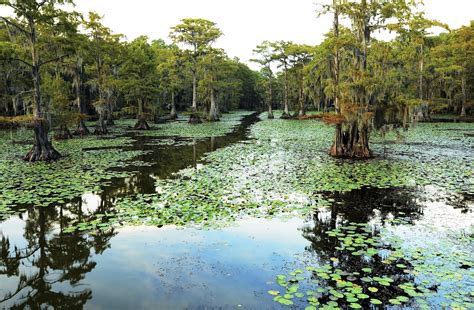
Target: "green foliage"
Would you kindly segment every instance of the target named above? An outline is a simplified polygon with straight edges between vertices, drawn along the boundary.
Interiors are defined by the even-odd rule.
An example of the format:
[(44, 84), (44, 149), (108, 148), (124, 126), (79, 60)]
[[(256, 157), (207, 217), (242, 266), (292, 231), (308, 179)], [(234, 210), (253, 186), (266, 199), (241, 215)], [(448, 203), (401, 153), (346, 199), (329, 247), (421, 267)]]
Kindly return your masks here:
[(223, 33), (217, 28), (215, 23), (205, 19), (186, 18), (181, 21), (181, 23), (171, 28), (170, 36), (175, 43), (181, 43), (191, 47), (193, 54), (193, 58), (206, 53), (211, 44), (220, 37)]
[(126, 46), (127, 55), (126, 60), (122, 65), (120, 71), (121, 79), (119, 83), (119, 87), (124, 96), (126, 101), (139, 107), (137, 116), (142, 116), (144, 112), (144, 107), (151, 104), (158, 95), (158, 87), (159, 83), (157, 71), (157, 63), (153, 48), (148, 42), (147, 36), (140, 36)]
[(202, 139), (202, 138), (211, 137), (223, 136), (231, 132), (240, 122), (243, 117), (252, 113), (248, 111), (234, 111), (230, 113), (224, 114), (218, 123), (206, 122), (191, 126), (187, 123), (187, 119), (182, 117), (176, 122), (159, 125), (155, 125), (156, 130), (144, 132), (142, 135), (150, 137), (155, 137), (176, 136), (180, 137)]

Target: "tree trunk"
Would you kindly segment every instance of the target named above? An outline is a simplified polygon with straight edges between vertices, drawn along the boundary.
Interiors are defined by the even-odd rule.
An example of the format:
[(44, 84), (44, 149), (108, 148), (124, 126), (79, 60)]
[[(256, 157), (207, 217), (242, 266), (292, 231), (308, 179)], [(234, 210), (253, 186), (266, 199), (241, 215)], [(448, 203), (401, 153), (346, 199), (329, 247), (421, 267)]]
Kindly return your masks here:
[(406, 105), (404, 106), (403, 117), (403, 128), (405, 131), (408, 130), (409, 116), (409, 109), (408, 105)]
[(197, 111), (197, 81), (196, 74), (197, 73), (193, 72), (193, 90), (192, 103), (192, 107), (193, 111)]
[[(77, 126), (76, 130), (74, 131), (74, 135), (83, 136), (89, 135), (90, 133), (82, 117), (80, 117)], [(78, 106), (78, 110), (80, 114), (86, 114), (86, 109), (83, 102), (81, 97), (80, 88), (76, 86), (76, 101)]]
[(357, 123), (353, 125), (352, 149), (350, 153), (349, 153), (352, 158), (369, 158), (373, 156), (369, 148), (369, 139), (368, 135), (369, 135), (367, 126), (365, 124), (361, 126)]
[(113, 107), (110, 105), (112, 104), (107, 104), (106, 113), (106, 125), (111, 126), (115, 125), (113, 118), (113, 113), (112, 115)]
[(419, 96), (420, 102), (416, 109), (416, 115), (417, 121), (429, 121), (430, 119), (429, 112), (429, 108), (427, 104), (423, 102), (424, 98), (423, 76), (424, 68), (424, 58), (423, 43), (420, 47), (421, 59), (420, 57), (419, 68)]
[(197, 124), (202, 123), (202, 121), (198, 113), (197, 108), (197, 83), (196, 74), (197, 73), (193, 72), (193, 92), (192, 105), (192, 109), (189, 121), (187, 121), (191, 124)]
[(74, 132), (74, 135), (82, 136), (86, 136), (90, 134), (90, 132), (85, 123), (83, 119), (80, 119), (76, 129)]
[(466, 79), (464, 75), (464, 73), (461, 80), (462, 92), (462, 105), (461, 112), (460, 116), (462, 117), (466, 117), (466, 107), (465, 109), (466, 103)]
[(173, 90), (171, 93), (171, 106), (170, 119), (177, 119), (178, 116), (177, 113), (176, 105), (175, 100), (175, 95)]
[(289, 111), (288, 96), (289, 98), (288, 91), (288, 84), (287, 69), (285, 65), (284, 74), (284, 111), (281, 117), (283, 119), (287, 119), (291, 118), (290, 113), (289, 115)]
[(134, 127), (135, 130), (149, 130), (150, 128), (150, 127), (147, 122), (145, 118), (143, 116), (138, 118), (137, 122)]
[(349, 124), (344, 131), (341, 124), (336, 125), (336, 130), (335, 141), (333, 145), (330, 150), (330, 155), (335, 157), (348, 158), (353, 158), (364, 159), (372, 157), (372, 153), (369, 148), (369, 136), (368, 129), (366, 125), (359, 121), (354, 121)]
[[(81, 57), (76, 57), (76, 64), (74, 74), (76, 102), (77, 104), (78, 112), (83, 115), (87, 114), (86, 107), (82, 98), (82, 93), (81, 93), (83, 85), (83, 63)], [(76, 130), (74, 131), (74, 135), (83, 136), (89, 135), (91, 133), (86, 126), (82, 116), (80, 116), (78, 121)]]
[(149, 130), (150, 128), (144, 116), (143, 109), (143, 103), (142, 99), (138, 99), (138, 109), (137, 122), (134, 127), (135, 130)]
[(330, 155), (334, 157), (343, 157), (345, 153), (344, 150), (342, 136), (342, 127), (341, 123), (336, 125), (334, 142), (330, 150)]
[(268, 119), (274, 119), (274, 116), (271, 103), (269, 103), (268, 106)]
[(306, 112), (305, 109), (305, 105), (304, 86), (304, 82), (303, 73), (301, 73), (299, 91), (299, 97), (298, 95), (299, 103), (299, 109), (298, 116), (301, 117), (305, 116)]
[(99, 120), (97, 121), (94, 133), (96, 135), (104, 135), (108, 134), (108, 130), (106, 124), (103, 108), (100, 108), (99, 111)]
[(193, 108), (192, 107), (192, 111), (188, 123), (193, 124), (198, 124), (202, 123), (202, 121), (199, 115), (197, 110)]
[(34, 20), (30, 17), (29, 22), (31, 46), (32, 64), (32, 74), (34, 89), (34, 99), (33, 105), (35, 121), (34, 129), (35, 139), (34, 145), (28, 154), (23, 159), (30, 162), (41, 161), (51, 161), (59, 159), (61, 156), (53, 147), (51, 142), (48, 137), (49, 127), (48, 121), (42, 118), (41, 107), (42, 109), (41, 100), (41, 91), (40, 87), (41, 83), (40, 68), (40, 63), (39, 56), (36, 49), (36, 29)]
[(219, 121), (219, 113), (217, 105), (215, 101), (214, 91), (215, 90), (211, 89), (211, 103), (209, 112), (208, 116), (208, 120), (212, 122), (217, 121)]
[(54, 139), (59, 140), (65, 140), (73, 138), (73, 137), (67, 126), (65, 124), (61, 124), (57, 132), (56, 132), (54, 136)]
[(40, 161), (53, 161), (62, 157), (53, 147), (48, 137), (49, 126), (46, 120), (36, 120), (35, 127), (34, 125), (35, 141), (33, 147), (30, 151), (24, 158), (25, 161), (33, 162)]
[(273, 111), (272, 109), (273, 97), (273, 93), (272, 80), (270, 76), (269, 85), (269, 96), (267, 106), (268, 104), (268, 119), (274, 119)]

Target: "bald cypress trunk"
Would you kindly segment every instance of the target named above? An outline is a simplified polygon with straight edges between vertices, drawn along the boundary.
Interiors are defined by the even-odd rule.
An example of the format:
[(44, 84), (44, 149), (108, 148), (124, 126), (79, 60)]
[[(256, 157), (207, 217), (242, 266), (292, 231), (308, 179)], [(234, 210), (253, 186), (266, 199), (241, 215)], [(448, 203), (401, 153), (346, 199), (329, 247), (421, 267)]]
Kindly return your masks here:
[(67, 126), (68, 125), (63, 124), (61, 125), (60, 125), (55, 134), (54, 137), (57, 140), (65, 140), (73, 138), (73, 137)]
[(177, 119), (178, 116), (177, 113), (175, 98), (175, 94), (173, 90), (171, 93), (171, 106), (170, 119)]
[[(330, 150), (330, 155), (337, 157), (358, 158), (370, 158), (372, 154), (369, 148), (369, 134), (367, 116), (369, 101), (365, 90), (352, 99), (358, 109), (357, 113), (351, 120), (346, 123), (336, 125), (336, 130), (334, 143)], [(370, 40), (370, 29), (368, 25), (364, 25), (363, 32), (361, 39), (362, 47), (362, 51), (358, 51), (354, 56), (355, 60), (356, 68), (359, 73), (363, 73), (367, 70), (367, 46)], [(334, 86), (334, 96), (336, 111), (336, 115), (341, 115), (341, 110), (338, 91), (339, 83), (339, 57), (338, 46), (336, 46), (336, 51), (334, 59), (334, 74), (333, 78)], [(339, 38), (339, 14), (337, 1), (334, 0), (333, 4), (335, 9), (333, 25), (335, 38)], [(360, 78), (358, 74), (352, 78), (356, 81)], [(363, 6), (367, 1), (362, 0)], [(339, 122), (342, 120), (336, 120)]]
[(334, 142), (330, 150), (330, 155), (334, 157), (343, 157), (345, 153), (344, 151), (343, 144), (343, 136), (342, 127), (341, 123), (336, 125)]
[(336, 127), (335, 140), (330, 150), (330, 155), (335, 157), (348, 158), (360, 158), (360, 159), (373, 157), (369, 147), (369, 132), (366, 124), (362, 124), (358, 121), (354, 121), (346, 125), (345, 129), (341, 124), (337, 124)]
[(273, 102), (273, 93), (272, 80), (270, 76), (269, 87), (269, 97), (267, 102), (268, 108), (268, 119), (274, 119), (274, 116), (272, 108)]
[(111, 104), (107, 104), (106, 113), (106, 125), (112, 126), (115, 125), (113, 118), (113, 108)]
[(299, 100), (299, 111), (298, 115), (299, 117), (303, 117), (306, 113), (305, 108), (304, 87), (304, 81), (302, 76), (300, 81)]
[(404, 130), (408, 130), (409, 118), (409, 108), (406, 104), (404, 107), (403, 114), (403, 128)]
[(268, 119), (274, 119), (274, 116), (271, 103), (268, 105)]
[[(84, 136), (89, 135), (90, 131), (89, 130), (85, 124), (84, 120), (81, 116), (78, 121), (77, 127), (74, 133), (75, 135)], [(84, 103), (82, 99), (81, 92), (79, 87), (76, 87), (76, 99), (78, 110), (80, 114), (85, 115), (86, 113), (86, 109)]]
[(144, 116), (143, 109), (143, 103), (142, 99), (139, 99), (138, 102), (138, 109), (139, 109), (137, 117), (137, 122), (134, 127), (135, 130), (149, 130), (150, 128)]
[[(339, 81), (339, 71), (340, 67), (339, 58), (339, 51), (338, 46), (335, 47), (334, 56), (333, 76), (334, 90), (333, 95), (334, 99), (335, 111), (337, 115), (341, 114), (339, 102), (339, 95), (338, 91)], [(334, 141), (329, 153), (331, 156), (338, 157), (342, 157), (345, 153), (345, 149), (343, 145), (343, 137), (342, 124), (338, 123), (336, 125)], [(334, 8), (333, 29), (335, 38), (339, 38), (339, 13), (336, 1), (333, 2)], [(324, 108), (324, 112), (327, 110)], [(322, 80), (321, 78), (321, 84)], [(322, 88), (322, 83), (321, 87)]]
[(100, 107), (98, 110), (99, 116), (99, 118), (96, 124), (94, 132), (94, 135), (104, 135), (108, 134), (108, 131), (105, 118), (105, 111), (104, 107)]
[(287, 69), (285, 64), (284, 81), (285, 79), (284, 86), (284, 111), (281, 117), (283, 119), (287, 119), (291, 117), (289, 113), (289, 104), (288, 99), (289, 101), (289, 96), (288, 92), (289, 92), (288, 88), (288, 84)]
[(50, 140), (48, 134), (50, 128), (49, 123), (42, 115), (41, 95), (40, 84), (41, 86), (40, 65), (39, 56), (36, 47), (37, 38), (36, 35), (36, 26), (34, 21), (31, 17), (29, 20), (30, 38), (32, 61), (32, 67), (31, 65), (34, 90), (34, 94), (33, 107), (35, 120), (34, 129), (34, 144), (32, 148), (24, 158), (24, 160), (31, 162), (40, 161), (51, 161), (59, 159), (62, 156), (54, 149)]
[[(82, 59), (78, 58), (76, 59), (75, 74), (74, 78), (75, 82), (75, 90), (76, 102), (78, 110), (81, 115), (85, 115), (87, 113), (85, 105), (82, 99), (82, 93), (81, 93), (83, 85), (83, 64)], [(86, 125), (82, 116), (80, 116), (77, 125), (76, 129), (74, 132), (75, 135), (81, 136), (85, 136), (90, 134), (90, 132)]]
[(466, 103), (466, 79), (464, 75), (465, 74), (463, 74), (461, 82), (462, 94), (462, 104), (460, 117), (465, 117), (466, 115), (466, 107), (465, 109)]
[(90, 134), (90, 132), (85, 123), (83, 119), (80, 119), (78, 122), (78, 124), (76, 129), (74, 132), (75, 135), (82, 136), (86, 136)]
[(208, 120), (212, 122), (221, 120), (219, 118), (219, 114), (218, 107), (215, 100), (214, 90), (212, 88), (211, 91), (211, 97), (210, 99), (211, 103), (209, 112), (208, 116)]
[(202, 121), (198, 113), (197, 108), (197, 82), (196, 73), (194, 69), (193, 74), (193, 91), (192, 104), (192, 108), (190, 117), (189, 122), (191, 124), (195, 124), (202, 123)]

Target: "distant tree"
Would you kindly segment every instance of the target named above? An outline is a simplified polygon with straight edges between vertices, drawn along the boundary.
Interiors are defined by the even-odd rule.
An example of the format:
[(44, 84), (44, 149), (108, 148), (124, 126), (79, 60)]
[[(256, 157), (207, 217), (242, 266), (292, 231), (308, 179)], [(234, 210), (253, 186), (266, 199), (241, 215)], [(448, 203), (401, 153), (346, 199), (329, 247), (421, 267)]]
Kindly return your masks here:
[(286, 41), (278, 41), (270, 43), (270, 45), (272, 48), (272, 59), (278, 62), (278, 68), (282, 68), (283, 72), (283, 85), (284, 89), (283, 98), (283, 113), (281, 118), (290, 118), (289, 109), (289, 81), (288, 72), (291, 66), (290, 61), (289, 54), (289, 47), (294, 43)]
[(146, 106), (150, 106), (158, 94), (158, 82), (157, 65), (154, 52), (146, 36), (141, 36), (126, 45), (127, 54), (126, 59), (121, 67), (120, 72), (121, 77), (120, 88), (125, 97), (126, 101), (136, 104), (136, 108), (137, 122), (134, 129), (144, 130), (149, 129), (144, 110)]
[(94, 134), (100, 135), (108, 133), (107, 125), (107, 121), (111, 121), (112, 110), (117, 96), (116, 91), (118, 81), (117, 72), (117, 62), (121, 62), (118, 57), (120, 46), (120, 35), (113, 35), (110, 29), (102, 25), (100, 16), (96, 13), (90, 11), (88, 20), (83, 23), (90, 41), (87, 56), (91, 59), (87, 63), (86, 72), (90, 77), (87, 83), (91, 89), (98, 94), (97, 100), (93, 103), (99, 115)]
[(309, 64), (313, 57), (314, 48), (308, 45), (293, 44), (288, 47), (287, 52), (289, 60), (291, 67), (291, 71), (294, 76), (294, 82), (296, 85), (297, 100), (298, 116), (303, 117), (306, 113), (306, 98), (304, 80), (305, 66)]
[(192, 123), (200, 122), (200, 119), (197, 113), (197, 74), (200, 58), (206, 54), (211, 46), (222, 34), (221, 30), (217, 28), (215, 23), (211, 21), (203, 19), (188, 18), (182, 20), (181, 23), (171, 28), (170, 37), (175, 44), (183, 44), (186, 46), (190, 47), (189, 54), (191, 58), (192, 62), (193, 91), (192, 110), (190, 121)]
[(474, 71), (474, 25), (472, 22), (470, 26), (464, 26), (449, 33), (450, 34), (441, 37), (445, 39), (441, 43), (433, 49), (433, 62), (435, 67), (435, 71), (440, 75), (442, 82), (445, 86), (445, 91), (451, 100), (454, 96), (455, 92), (460, 94), (461, 116), (466, 116), (466, 105), (469, 94), (468, 89), (469, 85), (468, 81), (472, 82)]
[(251, 61), (258, 63), (262, 67), (261, 72), (262, 75), (265, 79), (264, 83), (264, 87), (266, 94), (264, 100), (266, 103), (268, 111), (268, 119), (274, 119), (273, 110), (273, 102), (274, 96), (273, 92), (274, 76), (272, 68), (272, 62), (275, 61), (272, 51), (271, 43), (268, 41), (264, 41), (256, 47), (253, 51), (259, 58), (252, 59)]
[(155, 51), (157, 59), (157, 71), (160, 82), (160, 91), (168, 95), (170, 110), (169, 119), (176, 119), (178, 116), (176, 103), (177, 95), (183, 88), (183, 83), (185, 79), (184, 72), (185, 74), (187, 63), (186, 58), (176, 45), (171, 45), (169, 46), (163, 46), (155, 47)]

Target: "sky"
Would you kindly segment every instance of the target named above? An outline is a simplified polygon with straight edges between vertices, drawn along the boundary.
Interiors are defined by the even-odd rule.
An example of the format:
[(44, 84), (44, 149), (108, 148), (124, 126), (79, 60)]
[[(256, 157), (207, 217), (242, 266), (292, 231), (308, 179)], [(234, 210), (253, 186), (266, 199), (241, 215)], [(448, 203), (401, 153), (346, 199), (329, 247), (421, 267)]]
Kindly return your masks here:
[[(316, 12), (317, 4), (328, 0), (171, 0), (167, 1), (159, 0), (135, 0), (131, 1), (117, 0), (76, 0), (76, 10), (82, 13), (94, 11), (104, 16), (104, 24), (116, 33), (124, 34), (129, 41), (141, 35), (146, 35), (151, 39), (164, 39), (169, 42), (168, 35), (171, 27), (179, 23), (182, 18), (204, 18), (214, 21), (224, 34), (216, 43), (216, 47), (224, 48), (229, 56), (238, 58), (247, 63), (253, 56), (252, 51), (256, 45), (265, 40), (273, 41), (280, 40), (292, 41), (297, 43), (315, 45), (321, 42), (324, 34), (330, 29), (331, 21), (329, 16), (318, 18)], [(427, 17), (439, 20), (454, 28), (469, 24), (474, 17), (474, 0), (424, 0)], [(254, 70), (257, 65), (249, 63)]]

